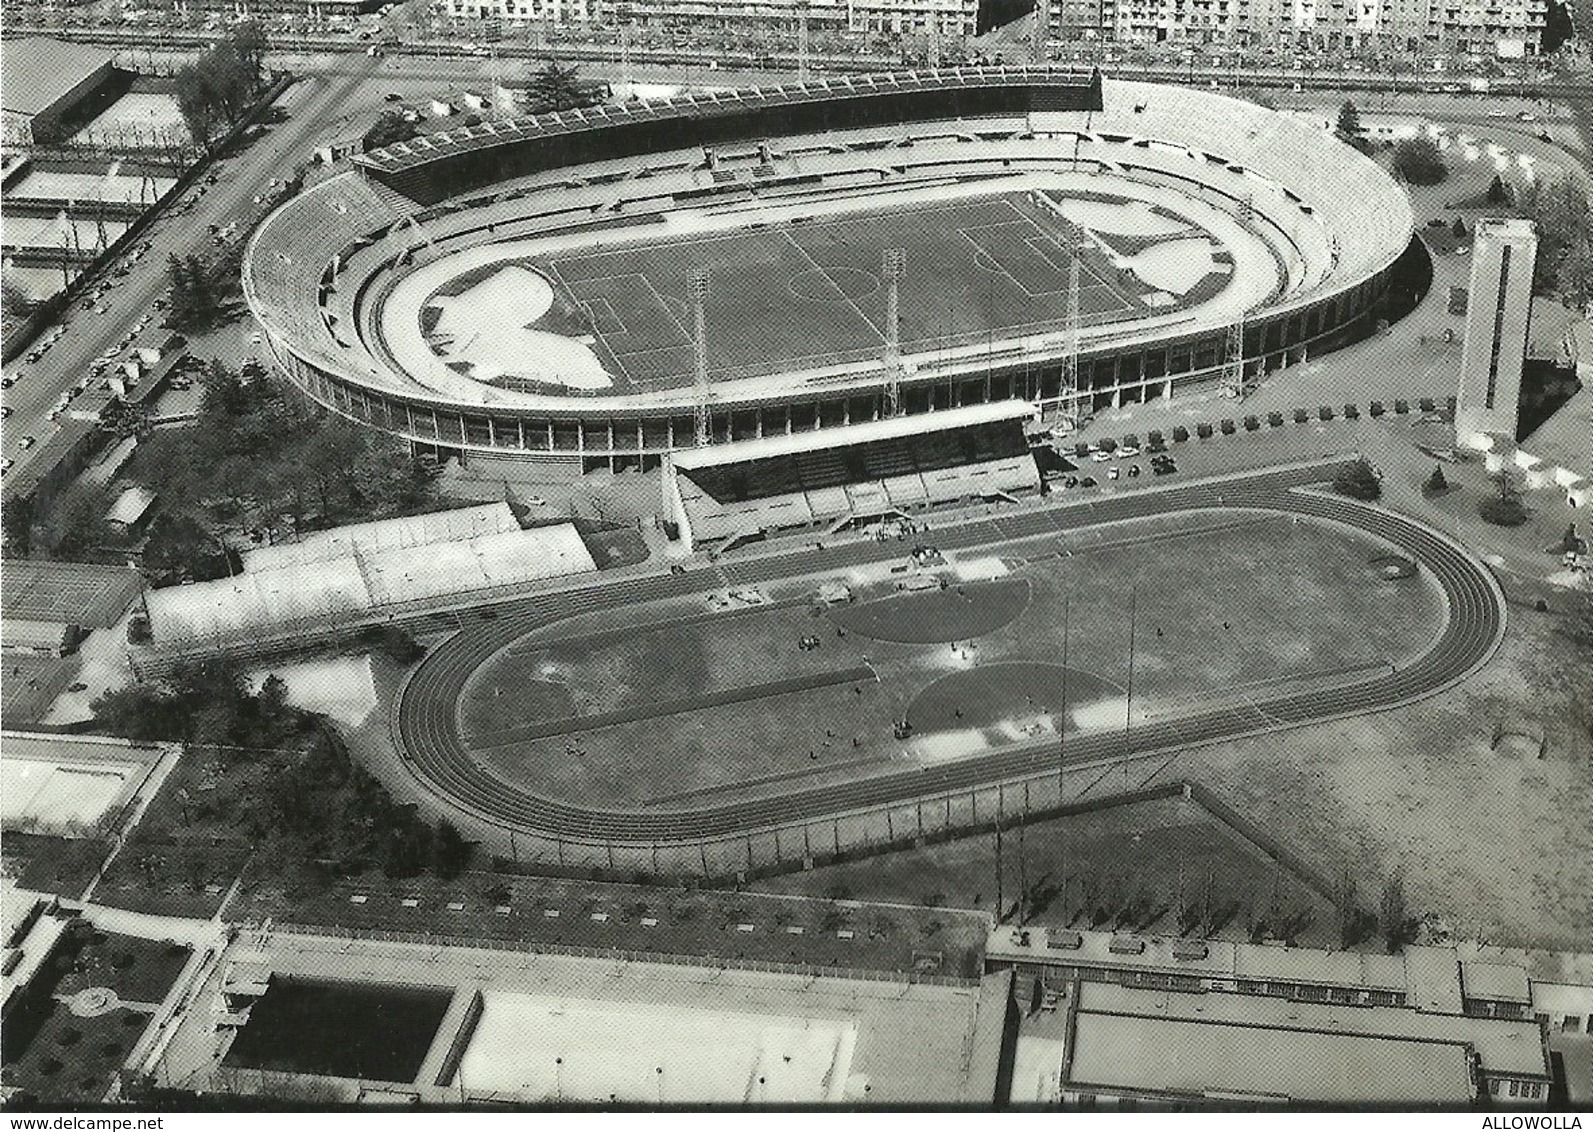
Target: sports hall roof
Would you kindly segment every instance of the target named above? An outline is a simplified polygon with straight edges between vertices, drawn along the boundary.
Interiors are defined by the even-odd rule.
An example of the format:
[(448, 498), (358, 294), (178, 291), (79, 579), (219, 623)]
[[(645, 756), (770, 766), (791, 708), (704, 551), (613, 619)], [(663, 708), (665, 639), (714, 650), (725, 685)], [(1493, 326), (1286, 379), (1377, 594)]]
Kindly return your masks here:
[(0, 60), (0, 70), (4, 73), (3, 106), (4, 112), (31, 115), (43, 113), (90, 75), (113, 60), (112, 53), (91, 46), (40, 37), (13, 38), (4, 39)]
[(355, 164), (385, 171), (400, 171), (449, 155), (529, 138), (551, 138), (579, 131), (631, 122), (655, 121), (685, 116), (704, 117), (756, 107), (772, 107), (889, 92), (906, 93), (964, 87), (1006, 86), (1025, 81), (1042, 81), (1055, 85), (1070, 82), (1081, 87), (1093, 81), (1093, 74), (1055, 68), (983, 67), (837, 77), (747, 90), (702, 92), (625, 104), (611, 105), (480, 124), (416, 138), (351, 158)]
[(1025, 401), (1004, 401), (964, 407), (928, 414), (858, 423), (845, 428), (779, 435), (716, 445), (674, 453), (671, 458), (676, 468), (682, 471), (760, 460), (835, 447), (847, 447), (939, 431), (946, 431), (999, 421), (1024, 419), (1034, 415), (1035, 408)]
[(521, 529), (507, 503), (500, 502), (338, 527), (310, 534), (293, 543), (285, 543), (249, 550), (244, 557), (246, 571), (252, 572), (298, 565), (340, 557), (352, 552), (371, 555), (469, 539)]
[(150, 591), (148, 603), (155, 639), (162, 645), (285, 632), (302, 625), (358, 619), (376, 610), (443, 596), (479, 594), (522, 583), (596, 570), (596, 565), (582, 539), (570, 523), (523, 530), (515, 529), (368, 551), (353, 543), (334, 553), (299, 559), (285, 554), (266, 568), (251, 567), (232, 578)]

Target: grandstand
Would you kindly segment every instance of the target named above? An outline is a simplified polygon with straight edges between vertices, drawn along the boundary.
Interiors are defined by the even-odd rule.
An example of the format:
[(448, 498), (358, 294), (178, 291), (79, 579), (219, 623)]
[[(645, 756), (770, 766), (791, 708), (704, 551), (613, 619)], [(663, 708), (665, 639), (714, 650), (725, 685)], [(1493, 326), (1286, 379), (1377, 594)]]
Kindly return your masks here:
[[(1373, 326), (1412, 244), (1414, 220), (1406, 193), (1374, 164), (1314, 126), (1220, 94), (1037, 68), (996, 68), (830, 79), (759, 91), (719, 92), (470, 126), (376, 151), (285, 204), (258, 229), (244, 262), (245, 293), (289, 378), (326, 407), (440, 454), (496, 453), (583, 469), (649, 470), (698, 441), (686, 265), (712, 268), (706, 325), (712, 444), (843, 428), (890, 418), (877, 241), (905, 249), (898, 406), (909, 419), (988, 402), (1055, 406), (1070, 352), (1087, 411), (1171, 397), (1177, 388), (1225, 378), (1238, 326), (1247, 376), (1335, 347)], [(472, 359), (432, 341), (423, 320), (436, 301), (511, 263), (549, 279), (555, 303), (509, 348), (479, 319), (478, 336), (494, 348)], [(1068, 259), (1084, 266), (1080, 324), (1068, 332)], [(592, 369), (583, 380), (559, 380), (559, 350)], [(1019, 215), (988, 223), (1007, 201)]]
[(345, 625), (400, 610), (410, 603), (445, 596), (483, 595), (534, 581), (596, 570), (591, 554), (572, 524), (558, 524), (522, 531), (505, 502), (428, 515), (357, 525), (315, 534), (298, 543), (258, 549), (246, 555), (244, 572), (225, 579), (151, 591), (147, 601), (155, 643), (162, 648), (270, 637), (308, 626)]
[(846, 526), (913, 514), (938, 506), (980, 500), (1010, 500), (1040, 491), (1040, 472), (1025, 440), (1022, 422), (1030, 416), (1028, 405), (1007, 403), (948, 410), (925, 418), (892, 418), (829, 431), (767, 437), (675, 453), (666, 463), (663, 481), (666, 511), (675, 519), (686, 547), (721, 546), (778, 532), (808, 530), (833, 531)]

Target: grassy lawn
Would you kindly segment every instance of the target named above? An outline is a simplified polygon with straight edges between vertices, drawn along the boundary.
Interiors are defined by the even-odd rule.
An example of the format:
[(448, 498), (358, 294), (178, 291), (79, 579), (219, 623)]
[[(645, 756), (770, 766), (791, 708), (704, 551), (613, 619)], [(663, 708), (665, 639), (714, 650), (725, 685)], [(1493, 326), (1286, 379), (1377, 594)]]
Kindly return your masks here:
[(111, 844), (104, 840), (89, 838), (71, 838), (7, 831), (3, 839), (4, 855), (8, 866), (22, 888), (76, 898), (82, 894), (110, 852)]
[(149, 1021), (149, 1015), (122, 1009), (87, 1018), (73, 1016), (65, 1005), (54, 1001), (36, 1031), (16, 1043), (8, 1040), (3, 1070), (5, 1085), (18, 1089), (23, 1097), (7, 1098), (13, 1102), (28, 1097), (56, 1104), (98, 1104)]
[[(696, 790), (787, 789), (795, 776), (873, 773), (892, 764), (937, 756), (919, 745), (932, 733), (980, 725), (993, 745), (1022, 740), (1021, 724), (1037, 714), (1033, 696), (1059, 691), (1065, 625), (1073, 727), (1121, 725), (1121, 693), (1128, 682), (1130, 604), (1136, 621), (1133, 664), (1136, 715), (1170, 717), (1210, 703), (1299, 681), (1341, 678), (1423, 651), (1440, 626), (1441, 600), (1424, 576), (1402, 582), (1377, 581), (1367, 562), (1385, 549), (1339, 528), (1264, 516), (1226, 529), (1212, 528), (1212, 518), (1162, 520), (1070, 536), (1064, 558), (1053, 544), (1027, 544), (1038, 559), (996, 586), (963, 587), (990, 598), (976, 602), (957, 588), (861, 602), (836, 616), (851, 632), (802, 606), (781, 606), (637, 629), (635, 609), (584, 620), (519, 644), (482, 670), (468, 689), (462, 712), (467, 734), (655, 701), (661, 702), (864, 663), (878, 673), (878, 681), (838, 685), (616, 724), (574, 735), (514, 742), (479, 751), (478, 758), (497, 776), (550, 794), (597, 804), (674, 803)], [(1058, 674), (1051, 680), (1013, 683), (1012, 672)], [(1101, 714), (1080, 712), (1081, 703), (1111, 701), (1117, 706)], [(918, 731), (896, 739), (894, 721), (908, 716)], [(820, 648), (803, 650), (797, 643), (807, 633), (819, 636)], [(984, 629), (970, 651), (965, 645), (976, 620)], [(986, 678), (984, 670), (1000, 664), (1023, 664)]]
[[(1299, 943), (1337, 946), (1332, 907), (1194, 802), (1176, 798), (1128, 804), (1093, 813), (1039, 821), (1003, 833), (1003, 912), (1011, 916), (1025, 875), (1037, 896), (1028, 921), (1056, 927), (1118, 928), (1179, 934), (1179, 894), (1191, 916), (1210, 907), (1204, 923), (1213, 934), (1244, 938), (1259, 920), (1288, 921)], [(758, 890), (996, 911), (996, 851), (994, 834), (960, 839), (756, 882)]]
[(190, 950), (186, 946), (97, 931), (89, 935), (72, 968), (62, 979), (57, 989), (61, 995), (70, 995), (89, 987), (109, 987), (125, 1002), (158, 1004), (170, 989), (190, 956)]

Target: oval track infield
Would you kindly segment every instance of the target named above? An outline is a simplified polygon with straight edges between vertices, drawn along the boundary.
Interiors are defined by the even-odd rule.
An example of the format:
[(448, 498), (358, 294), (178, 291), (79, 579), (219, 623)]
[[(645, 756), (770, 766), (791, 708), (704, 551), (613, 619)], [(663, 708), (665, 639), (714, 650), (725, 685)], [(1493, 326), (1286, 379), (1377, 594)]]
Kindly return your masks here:
[[(400, 694), (397, 724), (401, 752), (418, 779), (437, 795), (492, 822), (573, 842), (656, 845), (701, 842), (1055, 770), (1056, 745), (1014, 746), (981, 758), (877, 775), (856, 781), (797, 787), (786, 794), (667, 812), (593, 809), (540, 796), (494, 779), (474, 759), (458, 725), (457, 705), (469, 675), (501, 648), (533, 629), (579, 614), (735, 586), (757, 585), (790, 576), (838, 571), (893, 557), (898, 551), (875, 544), (856, 544), (673, 574), (632, 578), (566, 592), (542, 594), (500, 607), (497, 619), (458, 633), (432, 650), (411, 675)], [(1399, 706), (1447, 688), (1475, 671), (1494, 651), (1504, 632), (1504, 598), (1492, 576), (1467, 552), (1430, 528), (1387, 511), (1318, 492), (1294, 490), (1330, 479), (1335, 464), (1320, 464), (1177, 488), (1108, 497), (1083, 505), (1015, 512), (936, 531), (936, 546), (951, 551), (1185, 511), (1231, 509), (1282, 512), (1350, 526), (1388, 543), (1432, 573), (1447, 602), (1447, 622), (1428, 652), (1393, 672), (1340, 688), (1259, 695), (1241, 706), (1214, 707), (1120, 732), (1088, 734), (1068, 743), (1068, 762), (1088, 762), (1226, 739)]]

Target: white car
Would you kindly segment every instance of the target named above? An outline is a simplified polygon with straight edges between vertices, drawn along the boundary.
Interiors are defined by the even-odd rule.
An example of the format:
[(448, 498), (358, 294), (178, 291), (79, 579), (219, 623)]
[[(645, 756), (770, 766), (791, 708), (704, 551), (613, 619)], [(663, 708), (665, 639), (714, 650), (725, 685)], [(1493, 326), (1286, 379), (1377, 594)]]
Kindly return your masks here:
[(1120, 475), (1120, 469), (1116, 466), (1111, 467), (1113, 468), (1108, 469), (1107, 476), (1108, 480), (1117, 480)]
[(1097, 449), (1090, 453), (1091, 458), (1094, 462), (1101, 463), (1107, 462), (1113, 458), (1112, 454), (1102, 450)]
[(1140, 449), (1133, 446), (1123, 446), (1116, 450), (1115, 455), (1124, 458), (1131, 458), (1140, 455)]

